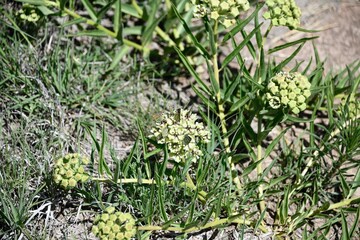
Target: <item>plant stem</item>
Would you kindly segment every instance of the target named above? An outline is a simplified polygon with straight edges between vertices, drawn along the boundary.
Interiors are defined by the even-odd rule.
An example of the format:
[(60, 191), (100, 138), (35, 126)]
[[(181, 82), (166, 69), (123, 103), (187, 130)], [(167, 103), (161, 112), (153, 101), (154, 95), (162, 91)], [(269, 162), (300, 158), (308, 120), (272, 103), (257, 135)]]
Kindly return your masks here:
[[(150, 225), (144, 226), (139, 226), (137, 230), (148, 231), (165, 230), (179, 232), (187, 233), (191, 232), (205, 230), (203, 229), (213, 228), (226, 224), (232, 223), (241, 224), (249, 226), (253, 226), (253, 223), (247, 220), (243, 219), (239, 219), (243, 217), (244, 216), (239, 216), (235, 218), (232, 217), (220, 219), (217, 219), (202, 226), (197, 226), (189, 228), (176, 227), (172, 227), (164, 228), (160, 226), (154, 226)], [(262, 226), (259, 226), (259, 229), (264, 232), (268, 232), (266, 228)]]
[[(258, 118), (257, 141), (257, 159), (258, 163), (256, 167), (258, 179), (261, 176), (263, 171), (262, 166), (262, 150), (261, 141), (262, 143), (261, 134), (261, 128), (262, 118), (261, 114), (258, 114)], [(265, 211), (265, 204), (263, 192), (263, 186), (261, 183), (258, 187), (259, 196), (258, 194), (258, 196), (260, 200), (259, 207), (260, 207), (260, 211), (261, 213)]]
[[(218, 22), (216, 19), (214, 26), (213, 33), (214, 31), (215, 52), (213, 54), (212, 59), (214, 75), (216, 81), (219, 87), (218, 93), (217, 91), (216, 93), (216, 97), (218, 108), (218, 115), (221, 123), (221, 127), (223, 136), (223, 141), (226, 153), (230, 155), (229, 156), (227, 160), (230, 167), (232, 179), (240, 195), (242, 194), (242, 186), (235, 166), (232, 162), (232, 157), (230, 156), (231, 152), (230, 144), (229, 143), (229, 139), (227, 135), (228, 131), (227, 131), (225, 111), (221, 96), (220, 87), (220, 79), (217, 55), (218, 43), (217, 44), (218, 34)], [(214, 36), (210, 36), (208, 37), (212, 37)]]

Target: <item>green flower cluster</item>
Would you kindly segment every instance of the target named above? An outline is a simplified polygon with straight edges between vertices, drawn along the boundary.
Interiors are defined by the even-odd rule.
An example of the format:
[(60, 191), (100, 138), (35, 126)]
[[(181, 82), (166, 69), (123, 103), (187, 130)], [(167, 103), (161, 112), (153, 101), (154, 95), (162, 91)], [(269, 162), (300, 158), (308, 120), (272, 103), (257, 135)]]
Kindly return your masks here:
[(24, 4), (22, 8), (15, 14), (21, 19), (25, 21), (31, 22), (33, 23), (37, 22), (40, 18), (40, 16), (39, 12), (33, 5), (25, 4)]
[(201, 151), (198, 146), (199, 143), (205, 143), (209, 142), (210, 138), (210, 133), (202, 123), (196, 122), (197, 118), (195, 114), (192, 114), (187, 110), (180, 109), (174, 112), (163, 114), (160, 121), (157, 122), (155, 127), (151, 131), (151, 135), (148, 137), (156, 139), (159, 144), (167, 144), (170, 156), (174, 161), (179, 162), (184, 161), (190, 157), (192, 157), (192, 161), (195, 162), (199, 157), (203, 155)]
[(281, 107), (289, 107), (294, 114), (298, 114), (300, 111), (304, 111), (306, 108), (306, 100), (311, 94), (310, 89), (311, 85), (307, 78), (299, 73), (292, 73), (280, 72), (270, 79), (270, 81), (267, 87), (268, 91), (266, 95), (269, 104), (272, 108), (277, 109)]
[(191, 0), (192, 4), (195, 6), (194, 15), (195, 18), (201, 18), (207, 15), (210, 15), (210, 18), (218, 21), (227, 28), (234, 25), (236, 23), (236, 19), (239, 15), (241, 11), (247, 11), (250, 7), (248, 0)]
[(73, 154), (68, 154), (62, 158), (58, 159), (56, 162), (54, 171), (53, 176), (54, 182), (58, 184), (62, 187), (66, 189), (72, 188), (76, 186), (78, 182), (85, 182), (89, 179), (89, 175), (85, 172), (85, 168), (88, 163), (89, 165), (89, 158), (81, 157), (79, 154), (75, 153)]
[(350, 96), (346, 96), (341, 99), (341, 105), (343, 108), (347, 107), (349, 113), (349, 117), (352, 118), (353, 118), (360, 114), (360, 103), (359, 99), (356, 99), (355, 94), (350, 94)]
[(98, 237), (102, 240), (120, 240), (125, 239), (123, 240), (129, 239), (136, 234), (135, 220), (129, 213), (115, 212), (115, 207), (106, 208), (104, 213), (95, 217), (94, 224), (97, 224), (92, 227), (92, 232)]
[(296, 4), (294, 0), (266, 0), (266, 4), (268, 7), (268, 12), (265, 12), (263, 16), (266, 19), (271, 19), (272, 23), (272, 25), (277, 26), (287, 26), (291, 29), (297, 28), (300, 24), (301, 11), (297, 5)]

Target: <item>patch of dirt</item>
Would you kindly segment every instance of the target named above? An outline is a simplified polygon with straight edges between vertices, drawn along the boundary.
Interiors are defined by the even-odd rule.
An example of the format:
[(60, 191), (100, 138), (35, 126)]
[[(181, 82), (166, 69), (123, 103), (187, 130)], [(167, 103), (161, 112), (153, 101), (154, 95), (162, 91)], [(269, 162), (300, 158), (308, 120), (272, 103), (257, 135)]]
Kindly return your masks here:
[[(289, 31), (287, 28), (281, 27), (273, 29), (270, 35), (267, 43), (267, 47), (271, 48), (276, 46), (282, 44), (306, 37), (319, 36), (314, 42), (321, 58), (326, 59), (325, 66), (326, 71), (343, 69), (347, 65), (359, 59), (360, 53), (360, 1), (356, 0), (319, 0), (317, 1), (303, 0), (297, 2), (302, 11), (301, 28), (312, 30), (320, 30), (320, 32), (314, 33), (308, 33), (296, 31)], [(307, 43), (296, 57), (296, 60), (308, 62), (310, 57), (314, 55), (313, 46)], [(278, 52), (274, 55), (277, 60), (284, 60), (292, 51), (287, 50)]]

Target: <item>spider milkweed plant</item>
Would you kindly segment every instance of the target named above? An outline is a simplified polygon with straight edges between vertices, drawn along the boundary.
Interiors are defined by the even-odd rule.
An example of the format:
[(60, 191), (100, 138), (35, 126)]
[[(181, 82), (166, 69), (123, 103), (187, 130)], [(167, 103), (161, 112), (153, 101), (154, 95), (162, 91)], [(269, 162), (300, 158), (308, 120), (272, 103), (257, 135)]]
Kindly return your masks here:
[[(325, 74), (322, 62), (314, 46), (315, 66), (312, 71), (312, 58), (304, 68), (300, 62), (291, 68), (287, 67), (306, 43), (317, 37), (302, 38), (270, 49), (265, 48), (266, 39), (274, 27), (282, 26), (294, 31), (309, 31), (300, 28), (301, 11), (295, 1), (269, 0), (258, 4), (251, 10), (248, 0), (192, 0), (191, 15), (203, 24), (206, 38), (199, 40), (192, 30), (192, 21), (185, 19), (175, 4), (168, 3), (192, 44), (207, 66), (208, 79), (199, 75), (179, 45), (171, 45), (195, 81), (193, 89), (202, 102), (201, 117), (184, 108), (163, 114), (153, 128), (147, 132), (139, 126), (140, 135), (128, 157), (123, 161), (114, 160), (114, 169), (105, 161), (103, 152), (107, 135), (103, 131), (101, 144), (96, 142), (96, 137), (92, 135), (100, 157), (97, 164), (97, 177), (86, 174), (86, 180), (97, 183), (98, 197), (103, 213), (97, 216), (94, 222), (93, 233), (100, 238), (129, 239), (135, 236), (140, 239), (148, 237), (153, 231), (169, 231), (180, 232), (185, 238), (187, 233), (235, 224), (250, 228), (257, 232), (268, 233), (277, 238), (296, 238), (300, 236), (304, 239), (326, 239), (333, 226), (341, 226), (343, 239), (350, 239), (360, 233), (357, 224), (360, 214), (358, 189), (360, 180), (359, 155), (360, 130), (358, 96), (360, 62), (355, 62), (336, 75)], [(271, 60), (272, 54), (287, 48), (295, 50), (278, 64)], [(107, 204), (103, 204), (99, 183), (108, 184), (117, 190), (106, 196)], [(54, 178), (68, 187), (71, 176), (63, 175), (60, 168)], [(289, 139), (289, 130), (295, 128), (300, 136)], [(231, 51), (223, 56), (223, 45), (231, 46)], [(320, 221), (320, 227), (315, 229), (312, 225), (313, 220)], [(251, 60), (245, 61), (245, 50), (249, 52)], [(267, 9), (262, 18), (259, 13), (263, 9)], [(76, 187), (78, 182), (72, 181), (71, 187)], [(122, 5), (120, 1), (113, 1), (118, 6)], [(321, 117), (327, 121), (318, 122)], [(248, 10), (247, 17), (243, 17)]]

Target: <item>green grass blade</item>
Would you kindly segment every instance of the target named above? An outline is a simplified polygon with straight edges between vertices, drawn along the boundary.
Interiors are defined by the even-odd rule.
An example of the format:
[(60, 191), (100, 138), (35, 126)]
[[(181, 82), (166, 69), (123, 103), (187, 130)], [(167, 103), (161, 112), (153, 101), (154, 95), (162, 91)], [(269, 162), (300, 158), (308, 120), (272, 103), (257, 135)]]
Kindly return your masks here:
[(120, 50), (120, 51), (117, 52), (112, 60), (111, 64), (107, 70), (106, 70), (107, 72), (110, 71), (114, 70), (117, 66), (118, 67), (120, 62), (126, 54), (130, 52), (131, 48), (131, 47), (123, 45)]

